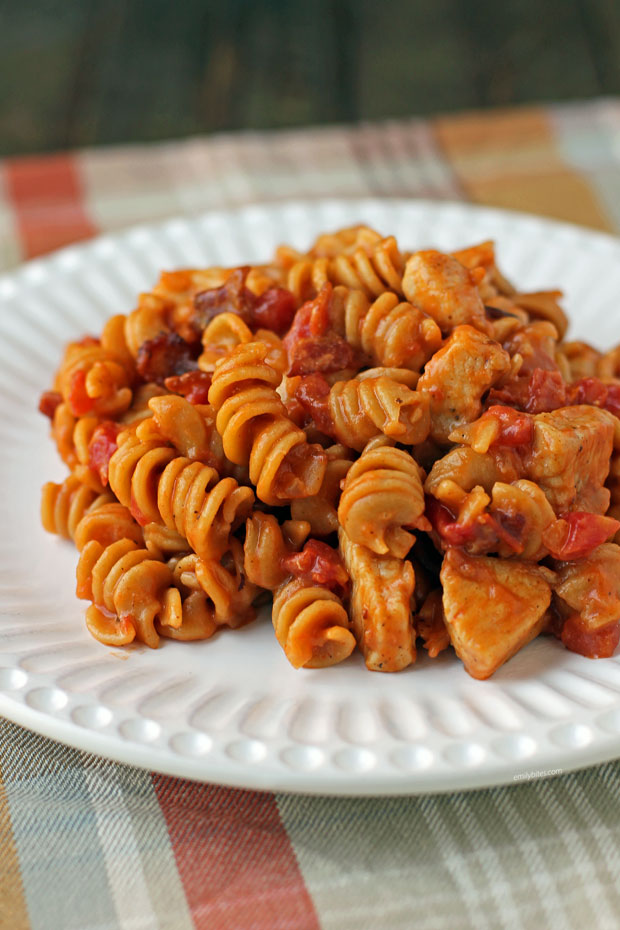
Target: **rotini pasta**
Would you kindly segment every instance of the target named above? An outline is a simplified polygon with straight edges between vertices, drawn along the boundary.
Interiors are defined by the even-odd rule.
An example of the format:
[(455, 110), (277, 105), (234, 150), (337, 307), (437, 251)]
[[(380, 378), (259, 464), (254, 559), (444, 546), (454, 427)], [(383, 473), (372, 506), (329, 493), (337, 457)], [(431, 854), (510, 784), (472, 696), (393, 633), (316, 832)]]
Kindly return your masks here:
[(41, 395), (40, 410), (50, 418), (52, 437), (70, 473), (63, 483), (48, 482), (43, 488), (41, 516), (45, 529), (73, 541), (78, 550), (77, 595), (92, 602), (86, 613), (87, 630), (106, 645), (208, 640), (223, 627), (235, 629), (254, 619), (258, 605), (271, 602), (274, 634), (292, 666), (309, 669), (335, 665), (358, 649), (371, 671), (397, 672), (415, 663), (419, 638), (431, 660), (451, 645), (472, 677), (486, 678), (540, 632), (553, 633), (568, 648), (587, 656), (610, 656), (620, 641), (618, 574), (620, 543), (620, 348), (565, 341), (567, 322), (556, 291), (522, 292), (507, 280), (498, 267), (493, 242), (484, 242), (450, 253), (402, 250), (396, 239), (362, 225), (320, 235), (305, 253), (285, 245), (264, 265), (167, 271), (129, 314), (112, 316), (98, 338), (87, 336), (68, 345), (51, 390)]
[(291, 422), (276, 391), (282, 377), (266, 362), (268, 347), (260, 342), (239, 346), (216, 366), (208, 399), (217, 413), (216, 425), (223, 441), (224, 452), (229, 460), (240, 465), (249, 464), (250, 478), (260, 500), (271, 505), (283, 504), (295, 498), (314, 496), (319, 491), (326, 469), (326, 456), (320, 447), (309, 445), (304, 432)]

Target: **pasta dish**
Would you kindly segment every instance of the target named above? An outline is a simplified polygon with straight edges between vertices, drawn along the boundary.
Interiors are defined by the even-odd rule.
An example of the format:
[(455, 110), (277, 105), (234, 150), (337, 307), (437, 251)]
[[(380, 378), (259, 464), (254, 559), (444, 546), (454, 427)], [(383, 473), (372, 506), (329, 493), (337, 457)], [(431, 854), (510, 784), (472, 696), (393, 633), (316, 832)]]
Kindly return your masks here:
[(165, 271), (152, 291), (140, 295), (134, 311), (109, 318), (100, 334), (68, 344), (51, 389), (41, 396), (40, 409), (50, 420), (52, 437), (69, 473), (62, 483), (47, 482), (42, 491), (42, 521), (46, 530), (72, 540), (78, 550), (77, 595), (88, 602), (86, 628), (101, 643), (118, 647), (137, 641), (156, 648), (162, 638), (196, 642), (252, 622), (260, 605), (271, 603), (274, 635), (293, 667), (318, 668), (340, 663), (359, 649), (369, 670), (393, 672), (414, 664), (418, 648), (434, 658), (452, 646), (470, 676), (485, 679), (540, 633), (555, 636), (569, 649), (589, 658), (612, 656), (620, 636), (620, 348), (605, 352), (565, 338), (568, 324), (556, 290), (523, 294), (498, 269), (492, 241), (447, 254), (433, 249), (405, 252), (394, 239), (362, 225), (319, 236), (306, 253), (283, 245), (266, 265)]

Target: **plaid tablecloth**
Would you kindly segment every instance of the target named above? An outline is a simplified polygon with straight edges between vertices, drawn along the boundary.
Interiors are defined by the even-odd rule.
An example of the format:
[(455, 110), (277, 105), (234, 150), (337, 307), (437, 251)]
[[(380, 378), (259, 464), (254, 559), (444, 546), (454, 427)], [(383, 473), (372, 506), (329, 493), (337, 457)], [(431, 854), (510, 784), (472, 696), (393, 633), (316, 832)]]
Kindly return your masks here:
[[(201, 785), (125, 767), (64, 747), (0, 720), (0, 929), (5, 930), (191, 930), (459, 930), (463, 928), (591, 928), (614, 930), (620, 925), (620, 763), (607, 764), (578, 773), (477, 792), (417, 798), (356, 800), (280, 795)], [(0, 269), (81, 238), (137, 222), (248, 202), (331, 195), (419, 196), (472, 201), (545, 214), (610, 231), (620, 231), (620, 100), (602, 100), (587, 104), (554, 106), (342, 128), (228, 136), (10, 160), (0, 164)]]

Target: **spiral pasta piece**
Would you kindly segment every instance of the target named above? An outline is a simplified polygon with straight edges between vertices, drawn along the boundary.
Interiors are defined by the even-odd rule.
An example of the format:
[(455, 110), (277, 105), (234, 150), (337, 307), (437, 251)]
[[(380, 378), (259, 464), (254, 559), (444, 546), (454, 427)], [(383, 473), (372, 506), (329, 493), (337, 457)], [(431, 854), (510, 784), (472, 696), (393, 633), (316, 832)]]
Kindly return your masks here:
[(81, 520), (89, 511), (98, 509), (114, 499), (110, 493), (99, 493), (82, 483), (75, 475), (71, 474), (60, 484), (53, 482), (47, 482), (42, 488), (41, 511), (41, 520), (44, 527), (48, 532), (73, 540)]
[[(105, 547), (96, 540), (89, 541), (81, 551), (77, 572), (77, 596), (94, 602), (85, 615), (87, 628), (96, 639), (108, 645), (125, 645), (137, 639), (152, 648), (158, 647), (159, 639), (155, 626), (155, 618), (162, 613), (170, 621), (176, 596), (170, 593), (173, 572), (162, 562), (153, 559), (152, 554), (129, 539), (121, 539)], [(181, 619), (177, 611), (177, 621)]]
[(304, 521), (309, 524), (311, 536), (325, 537), (338, 530), (338, 505), (341, 495), (341, 483), (352, 465), (350, 454), (344, 445), (337, 444), (326, 449), (327, 463), (324, 479), (317, 495), (307, 498), (296, 500), (291, 503), (291, 515), (294, 521)]
[(308, 584), (301, 579), (294, 579), (284, 583), (274, 595), (272, 619), (276, 637), (293, 667), (319, 668), (334, 665), (346, 659), (355, 647), (355, 639), (349, 629), (347, 612), (338, 596), (325, 587)]
[(283, 374), (288, 367), (287, 355), (281, 340), (277, 334), (268, 329), (259, 329), (254, 333), (240, 315), (232, 312), (222, 312), (215, 316), (206, 326), (202, 335), (203, 352), (198, 359), (198, 364), (201, 369), (207, 372), (212, 372), (218, 360), (225, 357), (235, 346), (257, 341), (261, 341), (269, 347), (267, 362), (277, 371)]
[(374, 239), (374, 231), (371, 236), (357, 234), (341, 251), (337, 251), (336, 235), (328, 246), (325, 242), (315, 246), (307, 255), (279, 250), (278, 257), (287, 267), (286, 287), (292, 292), (300, 303), (316, 295), (327, 282), (362, 291), (368, 297), (377, 297), (389, 289), (402, 295), (402, 280), (406, 257), (399, 249), (394, 237)]
[(170, 443), (181, 455), (194, 460), (199, 460), (216, 468), (219, 473), (227, 473), (227, 466), (220, 437), (215, 427), (215, 412), (209, 404), (191, 404), (184, 397), (169, 394), (151, 398), (147, 403), (152, 416), (139, 423), (136, 428), (136, 437), (144, 442), (157, 441), (161, 444)]
[(226, 358), (216, 364), (208, 400), (217, 413), (216, 426), (222, 438), (225, 455), (233, 462), (240, 465), (249, 464), (249, 474), (260, 500), (271, 505), (283, 504), (295, 498), (312, 496), (318, 492), (325, 472), (326, 458), (320, 447), (309, 445), (304, 432), (292, 423), (276, 390), (282, 377), (266, 361), (268, 349), (263, 343), (258, 342), (239, 346)]
[(102, 417), (114, 417), (124, 413), (131, 404), (132, 396), (131, 384), (134, 376), (133, 368), (128, 369), (124, 363), (123, 355), (117, 356), (99, 340), (86, 339), (68, 346), (57, 376), (56, 383), (59, 391), (73, 414), (77, 416), (89, 413)]
[(328, 405), (329, 415), (333, 424), (333, 433), (338, 440), (353, 449), (360, 450), (372, 439), (381, 434), (405, 444), (415, 444), (423, 442), (428, 436), (430, 429), (430, 406), (428, 398), (389, 377), (382, 376), (375, 378), (359, 378), (335, 383), (329, 392)]
[(242, 522), (252, 506), (254, 495), (250, 488), (240, 487), (234, 478), (218, 479), (217, 471), (211, 467), (176, 454), (173, 449), (153, 442), (144, 442), (129, 436), (112, 456), (109, 465), (110, 486), (120, 501), (131, 510), (140, 524), (161, 523), (187, 540), (191, 548), (202, 558), (219, 558), (227, 548), (231, 532)]
[(235, 629), (252, 621), (257, 616), (252, 605), (260, 589), (248, 580), (245, 574), (243, 545), (233, 537), (230, 542), (230, 547), (221, 560), (202, 560), (194, 552), (170, 561), (169, 565), (172, 569), (174, 585), (180, 590), (182, 601), (182, 620), (179, 626), (167, 627), (163, 621), (158, 622), (157, 627), (161, 635), (177, 640), (186, 641), (208, 639), (222, 626)]
[[(357, 461), (351, 466), (345, 479), (338, 509), (338, 520), (349, 538), (354, 542), (365, 546), (379, 555), (390, 555), (396, 558), (404, 558), (415, 541), (414, 536), (403, 528), (419, 526), (424, 513), (424, 495), (419, 466), (407, 452), (382, 444), (365, 450)], [(426, 521), (422, 521), (423, 528), (427, 528)]]
[(77, 549), (81, 551), (88, 543), (94, 540), (105, 546), (122, 539), (128, 539), (141, 546), (144, 540), (143, 531), (128, 509), (113, 499), (112, 495), (106, 494), (96, 499), (79, 521), (75, 529), (73, 537)]
[(352, 345), (361, 350), (369, 357), (373, 364), (391, 367), (401, 367), (419, 371), (430, 357), (441, 346), (442, 336), (438, 324), (414, 305), (402, 300), (393, 292), (384, 292), (371, 302), (364, 291), (337, 286), (333, 291), (330, 308), (330, 318), (336, 329)]

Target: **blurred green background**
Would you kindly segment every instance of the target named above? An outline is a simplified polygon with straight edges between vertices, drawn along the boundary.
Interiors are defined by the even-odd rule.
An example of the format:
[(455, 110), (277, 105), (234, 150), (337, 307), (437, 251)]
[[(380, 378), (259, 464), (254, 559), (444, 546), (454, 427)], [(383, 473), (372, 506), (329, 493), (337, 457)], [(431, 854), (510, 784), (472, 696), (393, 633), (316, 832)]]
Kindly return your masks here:
[(44, 151), (96, 144), (159, 139), (197, 133), (246, 128), (267, 128), (416, 115), (548, 100), (572, 99), (620, 93), (620, 0), (310, 0), (303, 2), (275, 0), (0, 0), (0, 155)]

